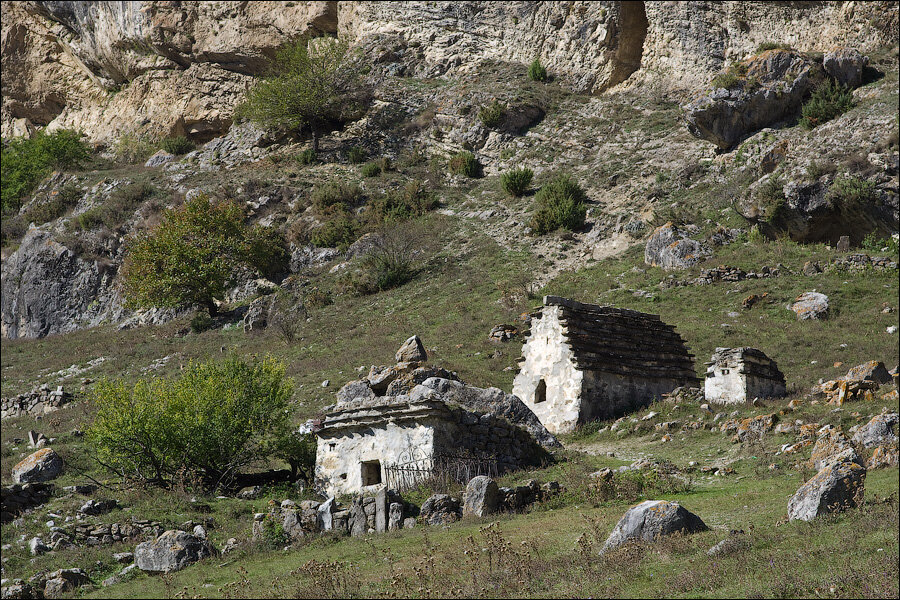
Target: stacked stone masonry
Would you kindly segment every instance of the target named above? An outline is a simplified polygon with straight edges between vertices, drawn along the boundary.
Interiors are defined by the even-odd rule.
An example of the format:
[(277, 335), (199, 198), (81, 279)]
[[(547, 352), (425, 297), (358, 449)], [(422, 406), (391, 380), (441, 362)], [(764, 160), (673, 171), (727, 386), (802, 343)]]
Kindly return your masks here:
[(39, 388), (30, 392), (7, 398), (3, 398), (0, 402), (0, 418), (4, 419), (28, 415), (33, 416), (38, 416), (52, 412), (60, 408), (72, 400), (72, 395), (64, 390), (62, 386), (58, 386), (55, 390), (51, 390), (49, 386), (45, 384)]

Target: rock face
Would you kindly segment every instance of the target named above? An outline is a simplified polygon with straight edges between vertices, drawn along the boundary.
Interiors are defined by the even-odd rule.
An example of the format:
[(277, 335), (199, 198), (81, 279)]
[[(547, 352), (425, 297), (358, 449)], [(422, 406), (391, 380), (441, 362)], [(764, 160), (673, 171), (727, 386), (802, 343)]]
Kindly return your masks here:
[(863, 82), (863, 74), (869, 59), (854, 48), (836, 48), (826, 53), (823, 58), (823, 65), (826, 72), (839, 84), (845, 87), (852, 88), (858, 87)]
[(690, 238), (687, 233), (672, 223), (666, 223), (655, 230), (647, 242), (645, 249), (645, 263), (652, 266), (659, 266), (667, 270), (688, 268), (696, 263), (709, 254), (709, 250), (700, 243)]
[(494, 480), (486, 476), (479, 476), (470, 480), (467, 485), (464, 496), (463, 505), (463, 515), (472, 515), (480, 517), (484, 517), (497, 511), (499, 507), (501, 499), (498, 486)]
[(138, 545), (135, 550), (135, 563), (140, 570), (151, 572), (167, 572), (177, 571), (197, 561), (216, 554), (216, 550), (209, 541), (179, 530), (168, 530), (151, 542), (144, 542)]
[(72, 331), (81, 327), (95, 325), (111, 315), (121, 313), (121, 308), (113, 284), (116, 269), (97, 262), (86, 261), (61, 244), (52, 240), (50, 234), (42, 229), (31, 229), (26, 234), (20, 246), (2, 265), (2, 297), (0, 301), (0, 335), (7, 338), (32, 338)]
[(15, 483), (36, 483), (49, 481), (57, 477), (61, 474), (63, 467), (63, 462), (61, 457), (50, 448), (44, 448), (32, 454), (14, 466), (12, 470), (12, 478)]
[(721, 149), (726, 150), (731, 148), (747, 134), (776, 123), (797, 113), (804, 99), (826, 77), (823, 68), (802, 54), (793, 51), (776, 49), (767, 51), (740, 63), (744, 75), (727, 88), (720, 87), (685, 106), (685, 118), (689, 131), (697, 137), (713, 142)]
[(796, 298), (795, 302), (790, 307), (797, 316), (798, 320), (820, 320), (827, 316), (829, 307), (828, 298), (825, 294), (814, 292), (805, 292)]
[(648, 500), (629, 509), (615, 527), (602, 548), (601, 554), (615, 548), (632, 540), (637, 541), (651, 542), (661, 537), (677, 532), (694, 533), (709, 529), (700, 518), (675, 502)]
[(822, 469), (818, 474), (801, 486), (788, 503), (788, 519), (810, 521), (823, 514), (840, 511), (857, 506), (861, 503), (863, 498), (866, 469), (855, 462), (838, 462)]

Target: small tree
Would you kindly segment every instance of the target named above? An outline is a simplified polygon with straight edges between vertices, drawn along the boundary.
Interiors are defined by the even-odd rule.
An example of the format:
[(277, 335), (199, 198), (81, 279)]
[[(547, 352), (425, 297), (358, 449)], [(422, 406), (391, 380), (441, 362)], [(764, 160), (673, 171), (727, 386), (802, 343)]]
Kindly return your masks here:
[(243, 209), (231, 202), (213, 203), (203, 194), (174, 210), (167, 211), (156, 229), (140, 233), (129, 242), (122, 272), (123, 287), (129, 305), (135, 307), (174, 307), (190, 304), (206, 307), (213, 316), (217, 311), (215, 298), (223, 295), (238, 266), (245, 265), (267, 273), (278, 269), (276, 265), (287, 259), (282, 241), (276, 231), (260, 227), (252, 228), (245, 224)]
[(531, 221), (531, 228), (537, 235), (542, 235), (558, 229), (575, 230), (584, 224), (586, 216), (586, 204), (587, 197), (582, 187), (568, 174), (559, 174), (541, 188), (536, 195), (536, 201), (537, 209)]
[(250, 89), (241, 110), (244, 115), (263, 126), (298, 131), (307, 126), (312, 134), (312, 152), (319, 152), (319, 137), (329, 122), (341, 120), (345, 110), (359, 99), (352, 95), (359, 90), (358, 71), (350, 59), (347, 43), (331, 38), (320, 38), (313, 40), (302, 38), (279, 51), (273, 64), (272, 73)]

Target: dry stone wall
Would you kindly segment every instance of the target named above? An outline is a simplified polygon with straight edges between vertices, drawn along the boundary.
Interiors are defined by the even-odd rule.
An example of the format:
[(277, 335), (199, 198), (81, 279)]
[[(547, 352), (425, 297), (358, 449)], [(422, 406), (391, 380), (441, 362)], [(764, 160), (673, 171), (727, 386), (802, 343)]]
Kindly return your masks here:
[(73, 399), (73, 395), (63, 390), (63, 386), (58, 386), (55, 390), (51, 390), (49, 386), (45, 384), (36, 390), (0, 400), (0, 418), (4, 419), (26, 415), (37, 416), (52, 412), (65, 405)]

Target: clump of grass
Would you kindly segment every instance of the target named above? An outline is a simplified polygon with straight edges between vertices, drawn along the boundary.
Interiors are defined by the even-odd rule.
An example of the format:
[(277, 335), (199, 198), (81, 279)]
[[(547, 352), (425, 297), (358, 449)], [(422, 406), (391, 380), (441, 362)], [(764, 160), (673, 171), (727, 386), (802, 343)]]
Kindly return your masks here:
[(854, 107), (855, 103), (851, 91), (832, 80), (828, 80), (814, 91), (811, 98), (802, 106), (800, 124), (807, 129), (812, 129), (839, 116)]
[(113, 151), (117, 161), (126, 164), (133, 164), (144, 161), (148, 158), (156, 151), (158, 144), (152, 137), (133, 134), (124, 134), (116, 141)]
[(472, 152), (465, 151), (461, 151), (450, 158), (448, 165), (452, 174), (464, 175), (471, 178), (477, 178), (481, 173), (482, 166)]
[(766, 51), (779, 49), (780, 50), (785, 50), (790, 51), (794, 50), (790, 45), (782, 43), (776, 42), (765, 42), (758, 45), (755, 52), (757, 54), (759, 54)]
[(481, 108), (478, 113), (478, 117), (484, 126), (490, 128), (494, 128), (500, 125), (503, 121), (506, 111), (505, 106), (495, 99), (492, 103)]
[(382, 173), (382, 169), (380, 165), (376, 162), (369, 162), (362, 166), (361, 172), (364, 177), (377, 177)]
[(315, 247), (334, 247), (345, 250), (357, 239), (360, 227), (358, 222), (347, 210), (336, 210), (325, 222), (322, 226), (310, 233), (310, 241)]
[(575, 230), (584, 224), (586, 216), (586, 194), (582, 187), (568, 174), (560, 174), (546, 184), (537, 192), (536, 199), (537, 209), (531, 221), (530, 226), (533, 232), (538, 235), (542, 235), (558, 229)]
[(420, 180), (411, 180), (405, 184), (403, 188), (397, 191), (393, 191), (371, 201), (367, 208), (371, 219), (376, 223), (393, 222), (403, 221), (424, 214), (437, 206), (437, 201), (427, 184)]
[(174, 155), (182, 155), (192, 151), (195, 147), (194, 143), (185, 136), (176, 136), (178, 137), (166, 138), (161, 141), (160, 147), (167, 152)]
[(137, 207), (157, 194), (158, 190), (149, 183), (143, 182), (129, 185), (114, 191), (103, 204), (88, 210), (73, 219), (70, 226), (76, 230), (90, 230), (102, 225), (113, 231), (119, 229), (134, 212)]
[(730, 89), (741, 83), (748, 70), (747, 64), (738, 62), (733, 62), (726, 71), (715, 76), (711, 83), (714, 88), (719, 88)]
[(832, 206), (838, 207), (843, 212), (851, 212), (862, 208), (873, 203), (877, 197), (874, 182), (862, 178), (850, 176), (837, 178), (826, 194), (826, 198)]
[(338, 207), (346, 209), (358, 205), (363, 200), (363, 194), (362, 190), (358, 185), (354, 184), (333, 181), (318, 187), (312, 192), (311, 197), (312, 204), (318, 211), (323, 212), (333, 207)]
[(545, 82), (548, 78), (547, 70), (540, 62), (539, 58), (535, 58), (533, 62), (529, 64), (528, 75), (530, 80), (540, 82)]
[(302, 151), (297, 155), (296, 159), (299, 164), (304, 166), (312, 164), (317, 161), (317, 153), (312, 149), (307, 149)]
[(350, 163), (355, 164), (359, 164), (365, 161), (369, 154), (362, 148), (357, 146), (353, 146), (347, 153), (347, 158)]
[(501, 175), (501, 184), (504, 191), (512, 196), (519, 197), (527, 192), (531, 183), (534, 174), (532, 170), (526, 167), (515, 169)]

